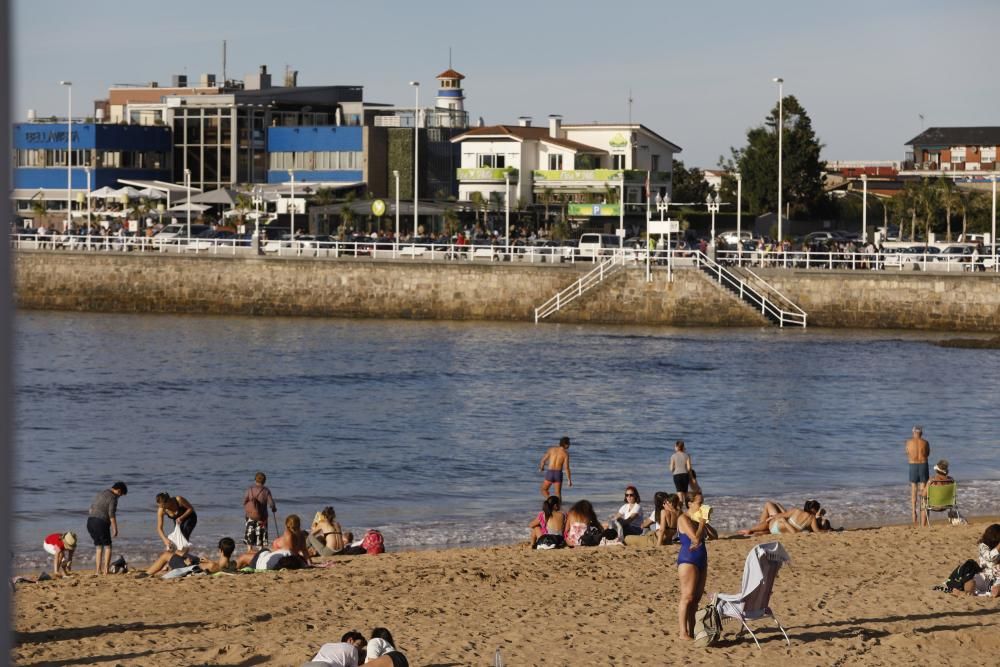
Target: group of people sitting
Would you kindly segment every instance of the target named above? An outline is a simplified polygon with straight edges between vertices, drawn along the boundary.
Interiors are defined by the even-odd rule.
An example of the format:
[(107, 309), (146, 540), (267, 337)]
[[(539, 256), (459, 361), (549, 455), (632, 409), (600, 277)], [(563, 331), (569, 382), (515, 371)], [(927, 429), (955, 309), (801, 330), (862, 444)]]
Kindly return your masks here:
[(262, 570), (300, 569), (311, 566), (313, 557), (372, 554), (385, 552), (381, 537), (377, 531), (368, 531), (362, 540), (355, 542), (352, 532), (345, 532), (337, 521), (334, 507), (328, 506), (316, 513), (309, 531), (302, 530), (300, 516), (293, 514), (285, 518), (284, 532), (268, 546), (257, 548), (248, 547), (248, 551), (233, 558), (236, 545), (232, 538), (226, 537), (219, 540), (217, 557), (200, 557), (190, 553), (187, 545), (179, 546), (164, 535), (166, 549), (146, 571), (150, 576), (161, 574), (172, 577), (201, 572), (212, 574), (219, 572), (230, 572), (247, 569)]
[(366, 640), (361, 633), (353, 630), (346, 633), (341, 637), (341, 641), (324, 644), (310, 662), (304, 663), (303, 667), (356, 667), (361, 664), (369, 665), (373, 667), (408, 667), (409, 663), (404, 654), (397, 649), (391, 633), (386, 628), (376, 627), (371, 632), (371, 638)]

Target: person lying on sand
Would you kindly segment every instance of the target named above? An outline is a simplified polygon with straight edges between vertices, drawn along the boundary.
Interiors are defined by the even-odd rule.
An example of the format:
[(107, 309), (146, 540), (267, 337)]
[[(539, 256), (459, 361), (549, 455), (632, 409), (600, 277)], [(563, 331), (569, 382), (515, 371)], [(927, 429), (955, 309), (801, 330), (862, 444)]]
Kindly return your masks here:
[(374, 667), (410, 667), (407, 658), (395, 646), (395, 642), (389, 630), (381, 627), (373, 628), (367, 647), (365, 664)]
[(797, 533), (809, 530), (819, 533), (821, 529), (817, 520), (817, 514), (821, 509), (818, 500), (807, 500), (802, 510), (794, 509), (786, 512), (781, 505), (770, 501), (766, 503), (759, 522), (751, 528), (739, 531), (739, 534), (745, 536), (770, 533), (775, 535), (783, 533)]
[(237, 558), (236, 565), (237, 569), (241, 570), (248, 567), (257, 570), (301, 569), (310, 567), (309, 563), (305, 561), (302, 557), (287, 550), (279, 550), (273, 551), (266, 549), (242, 554)]
[(359, 667), (360, 652), (365, 651), (367, 643), (364, 637), (361, 633), (352, 630), (343, 635), (340, 642), (333, 642), (322, 645), (317, 653), (310, 662), (304, 663), (301, 667)]

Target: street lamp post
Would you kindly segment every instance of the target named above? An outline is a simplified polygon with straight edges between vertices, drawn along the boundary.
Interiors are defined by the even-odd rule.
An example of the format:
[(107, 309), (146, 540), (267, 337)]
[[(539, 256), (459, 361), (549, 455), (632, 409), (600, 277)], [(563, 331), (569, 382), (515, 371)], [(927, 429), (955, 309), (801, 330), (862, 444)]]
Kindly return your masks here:
[(713, 252), (713, 256), (716, 248), (716, 235), (715, 218), (716, 214), (719, 210), (721, 201), (719, 195), (710, 193), (706, 198), (706, 204), (708, 209), (711, 214), (711, 241), (710, 246)]
[[(295, 174), (294, 169), (289, 169), (288, 171), (290, 178), (290, 203), (291, 207), (290, 220), (290, 246), (293, 250), (293, 256), (295, 253), (295, 214), (296, 210), (295, 193)], [(279, 249), (281, 244), (279, 242)]]
[(783, 123), (783, 78), (776, 77), (771, 80), (778, 84), (779, 117), (776, 129), (778, 136), (778, 189), (777, 208), (778, 241), (779, 249), (783, 239), (782, 232), (782, 178), (783, 174), (782, 163)]
[(186, 193), (186, 208), (187, 230), (187, 242), (190, 246), (191, 234), (191, 204), (190, 200), (191, 194), (190, 192), (191, 188), (191, 169), (184, 169), (184, 182)]
[(736, 204), (737, 208), (737, 260), (738, 266), (741, 266), (741, 257), (743, 248), (741, 230), (742, 195), (741, 193), (742, 187), (742, 176), (740, 171), (735, 172), (735, 176), (737, 183), (737, 200)]
[(997, 251), (998, 247), (996, 235), (997, 231), (997, 176), (995, 172), (992, 181), (992, 190), (991, 237), (994, 271), (997, 272), (1000, 268)]
[(91, 191), (91, 169), (89, 165), (84, 167), (85, 173), (86, 174), (87, 188), (86, 198), (87, 214), (85, 224), (89, 226), (91, 215), (91, 199), (90, 195)]
[(419, 186), (418, 171), (419, 143), (419, 90), (420, 82), (411, 80), (410, 85), (414, 87), (415, 95), (414, 120), (414, 155), (413, 184), (414, 206), (413, 214), (414, 216), (414, 231), (413, 235), (416, 239), (418, 232), (418, 190)]
[(506, 246), (505, 253), (509, 258), (510, 254), (510, 244), (511, 246), (510, 236), (510, 175), (509, 171), (505, 171), (505, 244)]
[(624, 224), (625, 194), (625, 173), (623, 169), (621, 175), (620, 188), (621, 190), (619, 212), (619, 228), (618, 233), (619, 239), (620, 251), (623, 255), (624, 229)]
[(865, 243), (867, 240), (867, 174), (862, 174), (861, 179), (863, 187), (863, 194), (862, 198), (863, 200), (862, 223), (862, 237)]
[(67, 226), (68, 230), (71, 226), (72, 196), (72, 130), (71, 126), (72, 120), (72, 81), (60, 81), (60, 85), (67, 87), (68, 103), (67, 126)]
[(394, 259), (398, 253), (399, 238), (400, 232), (400, 212), (399, 208), (400, 204), (399, 198), (400, 186), (400, 174), (398, 170), (393, 170), (393, 174), (395, 181), (395, 224), (394, 247)]
[(255, 209), (255, 230), (254, 235), (257, 246), (260, 247), (260, 206), (262, 202), (262, 188), (259, 186), (255, 186), (253, 190), (253, 202)]

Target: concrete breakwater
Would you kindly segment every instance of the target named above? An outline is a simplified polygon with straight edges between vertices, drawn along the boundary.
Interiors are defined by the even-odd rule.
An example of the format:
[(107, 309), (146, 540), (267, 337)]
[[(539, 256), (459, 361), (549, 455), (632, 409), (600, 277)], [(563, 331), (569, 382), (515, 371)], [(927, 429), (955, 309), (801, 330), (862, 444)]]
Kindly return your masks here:
[[(294, 316), (532, 321), (534, 308), (577, 279), (591, 265), (539, 266), (492, 263), (300, 259), (22, 251), (15, 253), (14, 275), (17, 305), (24, 309)], [(810, 270), (763, 272), (774, 285), (809, 313), (809, 326), (1000, 331), (1000, 275), (906, 274)], [(641, 266), (618, 273), (549, 321), (688, 326), (767, 326), (765, 319), (692, 267), (675, 271), (672, 284), (664, 271), (654, 272), (654, 280), (646, 284)]]

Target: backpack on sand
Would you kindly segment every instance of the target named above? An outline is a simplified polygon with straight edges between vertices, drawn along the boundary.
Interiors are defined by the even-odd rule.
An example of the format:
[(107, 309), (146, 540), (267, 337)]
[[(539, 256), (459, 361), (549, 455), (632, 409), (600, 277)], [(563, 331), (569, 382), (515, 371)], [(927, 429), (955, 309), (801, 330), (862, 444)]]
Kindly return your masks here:
[(371, 529), (366, 532), (360, 545), (368, 555), (373, 555), (380, 554), (385, 552), (384, 541), (382, 534), (377, 530)]
[(696, 612), (694, 626), (694, 645), (700, 647), (707, 647), (716, 644), (720, 638), (722, 633), (722, 625), (721, 618), (715, 604), (709, 604)]

